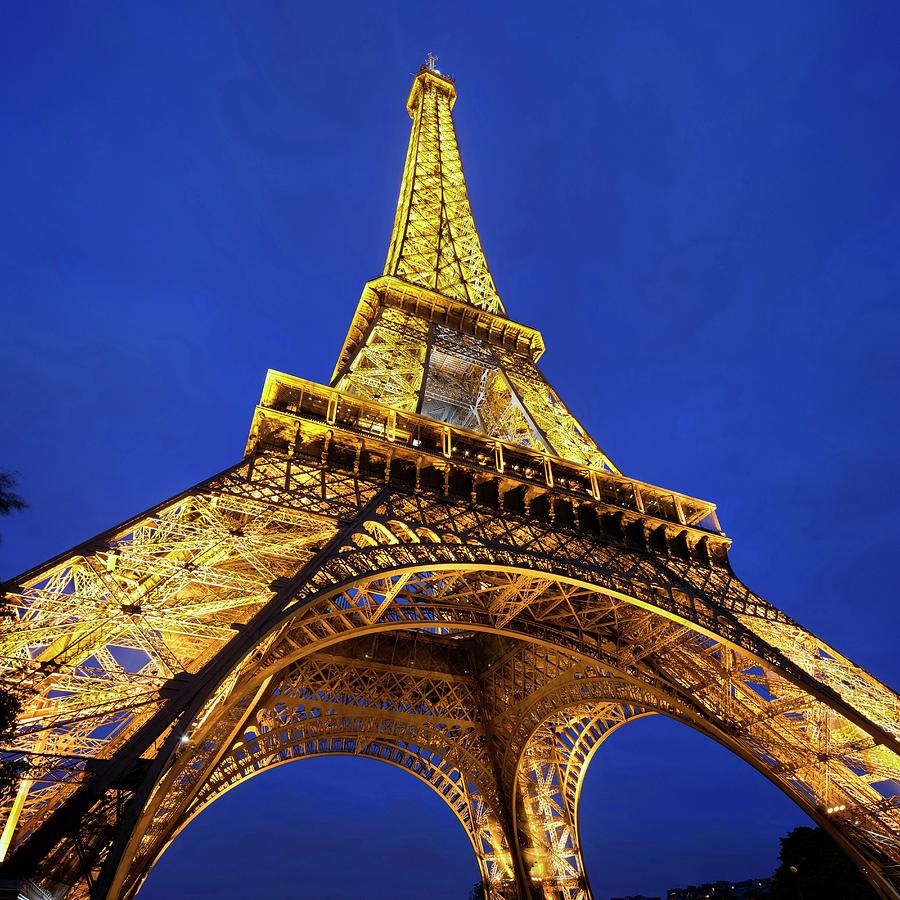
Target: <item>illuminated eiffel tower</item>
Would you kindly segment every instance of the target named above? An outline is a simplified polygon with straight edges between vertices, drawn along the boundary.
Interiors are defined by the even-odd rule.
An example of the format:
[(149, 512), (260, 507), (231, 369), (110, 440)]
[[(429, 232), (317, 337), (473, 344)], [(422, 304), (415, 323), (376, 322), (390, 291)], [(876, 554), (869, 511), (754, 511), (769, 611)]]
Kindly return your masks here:
[(885, 898), (900, 898), (900, 813), (889, 787), (900, 775), (897, 695), (742, 584), (732, 572), (713, 504), (623, 476), (540, 373), (541, 334), (506, 317), (473, 221), (451, 113), (457, 90), (431, 62), (415, 76), (407, 104), (413, 125), (385, 273), (365, 286), (329, 387), (269, 371), (243, 459), (231, 468), (8, 583), (14, 615), (2, 629), (4, 678), (26, 697), (19, 735), (8, 751), (26, 763), (18, 790), (2, 807), (4, 874), (26, 897), (131, 898), (179, 830), (226, 791), (274, 765), (329, 753), (368, 757), (403, 768), (437, 791), (469, 834), (489, 898), (588, 898), (579, 834), (578, 805), (585, 769), (608, 734), (638, 717), (663, 713), (704, 733), (760, 771), (833, 836)]

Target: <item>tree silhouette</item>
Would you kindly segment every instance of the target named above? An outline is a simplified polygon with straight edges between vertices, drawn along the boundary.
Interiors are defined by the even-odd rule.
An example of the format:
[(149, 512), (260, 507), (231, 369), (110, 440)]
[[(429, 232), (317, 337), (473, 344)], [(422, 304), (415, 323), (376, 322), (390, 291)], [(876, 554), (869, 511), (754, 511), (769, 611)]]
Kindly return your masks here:
[[(16, 695), (4, 687), (0, 689), (0, 746), (5, 745), (12, 737), (21, 705)], [(4, 516), (16, 511), (22, 511), (26, 506), (26, 502), (14, 491), (15, 479), (9, 472), (0, 471), (0, 516)], [(17, 760), (0, 753), (0, 797), (13, 789), (23, 765)], [(0, 615), (7, 615), (5, 591), (0, 596)]]
[(13, 489), (15, 485), (15, 478), (8, 472), (0, 471), (0, 515), (7, 515), (15, 511), (20, 511), (26, 508), (26, 503)]
[(774, 873), (771, 897), (776, 900), (877, 900), (877, 895), (854, 864), (821, 828), (797, 827), (780, 839), (781, 847), (779, 855), (781, 863)]

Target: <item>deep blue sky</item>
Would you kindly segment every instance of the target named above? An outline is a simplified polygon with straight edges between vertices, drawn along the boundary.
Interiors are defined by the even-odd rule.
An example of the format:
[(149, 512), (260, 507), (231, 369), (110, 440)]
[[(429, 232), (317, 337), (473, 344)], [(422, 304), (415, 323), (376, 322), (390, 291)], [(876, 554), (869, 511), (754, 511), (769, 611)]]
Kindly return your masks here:
[[(541, 329), (548, 345), (543, 370), (627, 474), (717, 501), (737, 571), (760, 592), (893, 686), (900, 682), (896, 643), (900, 282), (900, 7), (896, 3), (656, 4), (467, 4), (259, 4), (6, 4), (0, 41), (0, 164), (2, 168), (0, 386), (5, 434), (0, 466), (18, 472), (30, 511), (1, 522), (0, 575), (9, 577), (239, 459), (267, 367), (327, 381), (362, 285), (382, 269), (408, 135), (404, 103), (411, 76), (429, 49), (458, 81), (456, 120), (477, 223), (509, 315)], [(441, 801), (412, 778), (375, 762), (323, 760), (283, 767), (229, 794), (180, 836), (148, 881), (141, 898), (463, 898), (477, 873), (465, 836)], [(804, 817), (758, 774), (682, 726), (655, 718), (616, 733), (588, 775), (582, 810), (585, 850), (596, 895), (653, 891), (699, 879), (747, 877), (772, 870), (779, 835)]]

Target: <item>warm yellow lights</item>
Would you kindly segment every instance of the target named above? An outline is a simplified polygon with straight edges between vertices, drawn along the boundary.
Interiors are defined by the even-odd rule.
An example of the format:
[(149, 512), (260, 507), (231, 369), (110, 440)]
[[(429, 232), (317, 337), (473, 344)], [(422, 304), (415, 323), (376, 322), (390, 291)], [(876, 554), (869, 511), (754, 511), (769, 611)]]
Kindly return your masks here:
[(424, 68), (415, 78), (408, 105), (413, 124), (406, 165), (385, 272), (408, 282), (430, 288), (451, 298), (494, 313), (502, 314), (504, 310), (485, 259), (473, 219), (459, 155), (451, 112), (456, 95), (452, 81)]
[(11, 618), (0, 620), (0, 670), (7, 682), (27, 691), (18, 737), (6, 750), (28, 763), (17, 792), (1, 801), (0, 856), (68, 900), (132, 900), (148, 871), (187, 822), (234, 787), (277, 765), (318, 755), (339, 754), (387, 762), (422, 780), (440, 796), (468, 834), (490, 900), (590, 900), (577, 821), (587, 765), (612, 732), (641, 716), (664, 714), (700, 730), (757, 768), (840, 841), (885, 897), (899, 900), (900, 813), (884, 786), (899, 778), (900, 701), (895, 693), (743, 585), (731, 569), (714, 504), (623, 477), (547, 382), (536, 365), (544, 346), (539, 333), (507, 318), (486, 263), (469, 204), (451, 114), (457, 91), (451, 80), (428, 68), (417, 74), (408, 100), (413, 127), (385, 275), (366, 284), (329, 387), (270, 371), (241, 463), (9, 583)]

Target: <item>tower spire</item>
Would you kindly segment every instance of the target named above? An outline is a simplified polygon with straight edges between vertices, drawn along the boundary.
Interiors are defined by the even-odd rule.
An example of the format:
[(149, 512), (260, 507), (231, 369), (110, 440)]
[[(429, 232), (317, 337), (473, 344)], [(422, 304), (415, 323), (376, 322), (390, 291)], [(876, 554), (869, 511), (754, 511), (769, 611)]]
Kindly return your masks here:
[(437, 58), (430, 54), (415, 76), (407, 103), (413, 124), (392, 235), (384, 273), (496, 314), (506, 315), (487, 264), (473, 218), (451, 113), (456, 97), (454, 81), (434, 68)]

